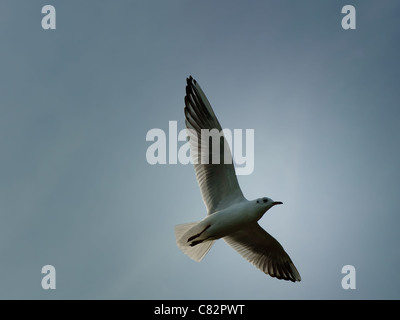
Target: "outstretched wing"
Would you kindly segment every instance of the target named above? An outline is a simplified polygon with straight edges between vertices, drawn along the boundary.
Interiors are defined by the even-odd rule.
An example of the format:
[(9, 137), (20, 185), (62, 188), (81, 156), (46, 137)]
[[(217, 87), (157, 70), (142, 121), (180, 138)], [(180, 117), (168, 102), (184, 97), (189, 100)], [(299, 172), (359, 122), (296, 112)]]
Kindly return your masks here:
[[(207, 208), (209, 214), (213, 213), (237, 202), (243, 201), (244, 197), (238, 183), (233, 163), (232, 161), (225, 164), (225, 157), (232, 157), (228, 144), (225, 138), (222, 134), (222, 128), (210, 105), (204, 93), (196, 81), (190, 76), (187, 81), (184, 113), (185, 111), (185, 120), (190, 142), (191, 154), (194, 161), (194, 165), (196, 176), (201, 192), (203, 200)], [(210, 159), (212, 156), (211, 142), (208, 148), (204, 148), (206, 141), (201, 139), (202, 129), (212, 130), (217, 129), (222, 136), (220, 140), (220, 159), (219, 163), (213, 163)], [(208, 164), (203, 160), (208, 159)]]
[(271, 276), (280, 279), (295, 281), (301, 281), (301, 277), (298, 271), (289, 256), (284, 250), (280, 243), (255, 222), (251, 225), (223, 238), (227, 243), (246, 259), (262, 271)]

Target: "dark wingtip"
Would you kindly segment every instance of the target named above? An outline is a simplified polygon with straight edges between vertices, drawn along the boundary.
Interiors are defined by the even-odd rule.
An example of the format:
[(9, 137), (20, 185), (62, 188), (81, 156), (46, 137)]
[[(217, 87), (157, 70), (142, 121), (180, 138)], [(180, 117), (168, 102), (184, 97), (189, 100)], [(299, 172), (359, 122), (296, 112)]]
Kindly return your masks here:
[(195, 79), (190, 75), (187, 79), (187, 84), (196, 84), (197, 83)]
[(194, 88), (196, 84), (196, 79), (195, 81), (191, 75), (185, 80), (187, 80), (186, 91), (186, 95), (189, 96), (191, 94), (193, 94)]

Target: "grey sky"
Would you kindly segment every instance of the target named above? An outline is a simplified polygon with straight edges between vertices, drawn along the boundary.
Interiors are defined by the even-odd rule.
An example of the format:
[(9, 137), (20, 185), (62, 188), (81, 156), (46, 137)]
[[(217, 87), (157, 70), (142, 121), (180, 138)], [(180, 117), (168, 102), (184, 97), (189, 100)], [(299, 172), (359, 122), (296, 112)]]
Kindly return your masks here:
[[(400, 182), (399, 25), (400, 4), (396, 1), (213, 1), (19, 1), (3, 0), (0, 4), (1, 73), (0, 78), (0, 298), (47, 299), (333, 299), (400, 299), (399, 200)], [(268, 212), (259, 223), (286, 248), (304, 280), (295, 284), (270, 278), (248, 263), (223, 241), (218, 241), (200, 264), (191, 260), (175, 246), (173, 225), (202, 219), (206, 213), (192, 167), (180, 165), (149, 165), (146, 161), (146, 132), (153, 128), (168, 129), (168, 120), (178, 121), (178, 129), (184, 128), (183, 103), (185, 80), (190, 74), (198, 81), (207, 95), (223, 128), (255, 129), (255, 168), (252, 175), (238, 177), (244, 194), (249, 199), (267, 196), (285, 203)], [(341, 7), (352, 3), (357, 9), (357, 29), (346, 31), (341, 28)], [(53, 3), (57, 13), (57, 30), (41, 29), (41, 7)], [(341, 268), (348, 263), (356, 267), (357, 290), (343, 290)], [(56, 267), (57, 290), (43, 290), (41, 269), (46, 263)]]

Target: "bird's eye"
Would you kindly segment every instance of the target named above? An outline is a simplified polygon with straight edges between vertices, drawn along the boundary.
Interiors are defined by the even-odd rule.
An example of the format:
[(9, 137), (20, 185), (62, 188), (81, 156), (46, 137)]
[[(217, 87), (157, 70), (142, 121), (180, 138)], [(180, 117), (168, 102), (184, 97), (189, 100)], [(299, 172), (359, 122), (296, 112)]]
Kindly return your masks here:
[(257, 203), (259, 203), (259, 200), (257, 200)]
[(267, 199), (263, 199), (263, 201), (265, 204), (268, 200)]

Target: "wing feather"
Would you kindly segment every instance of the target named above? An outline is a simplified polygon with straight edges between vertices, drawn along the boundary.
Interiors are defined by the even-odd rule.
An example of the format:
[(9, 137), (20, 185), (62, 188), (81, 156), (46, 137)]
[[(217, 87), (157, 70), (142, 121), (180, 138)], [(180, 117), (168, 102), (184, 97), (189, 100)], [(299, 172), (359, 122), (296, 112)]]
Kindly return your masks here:
[(251, 263), (265, 273), (275, 278), (293, 281), (301, 281), (301, 276), (290, 258), (278, 241), (269, 234), (256, 223), (254, 223), (238, 231), (229, 236), (222, 238), (241, 255)]
[[(212, 163), (208, 164), (202, 163), (201, 148), (205, 143), (201, 138), (201, 129), (207, 129), (209, 130), (216, 129), (221, 132), (222, 128), (206, 96), (196, 81), (191, 76), (187, 80), (184, 114), (185, 112), (185, 122), (187, 129), (194, 130), (197, 136), (192, 133), (188, 133), (196, 176), (201, 192), (203, 200), (207, 208), (209, 214), (213, 213), (237, 202), (243, 201), (244, 197), (238, 183), (233, 163), (224, 164), (224, 148), (229, 147), (224, 136), (220, 140), (220, 163), (216, 164)], [(205, 155), (209, 160), (212, 154), (211, 142), (210, 146)], [(230, 160), (232, 156), (229, 149)], [(199, 139), (196, 142), (195, 138)]]

